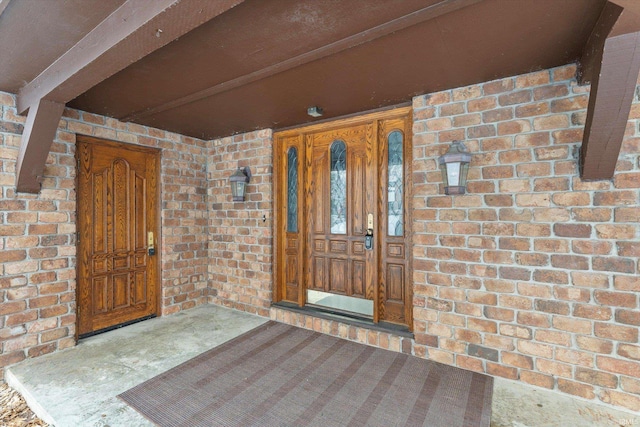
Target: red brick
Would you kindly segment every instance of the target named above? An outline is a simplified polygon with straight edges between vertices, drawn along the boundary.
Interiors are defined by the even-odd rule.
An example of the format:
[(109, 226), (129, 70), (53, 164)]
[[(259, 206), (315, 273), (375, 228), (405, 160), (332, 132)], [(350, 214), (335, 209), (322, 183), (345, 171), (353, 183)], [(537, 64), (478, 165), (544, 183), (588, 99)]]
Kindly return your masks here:
[(597, 306), (580, 304), (576, 304), (573, 311), (573, 315), (577, 317), (586, 318), (596, 320), (610, 320), (612, 317), (612, 313), (610, 308)]
[(529, 90), (521, 90), (519, 91), (515, 91), (500, 95), (498, 99), (500, 105), (503, 106), (518, 104), (523, 104), (532, 101), (532, 92)]
[(591, 368), (595, 366), (594, 355), (590, 353), (586, 352), (578, 351), (566, 348), (556, 348), (555, 359), (559, 361), (566, 362), (574, 365), (586, 367)]
[(516, 106), (515, 111), (516, 117), (520, 118), (525, 117), (531, 117), (542, 116), (548, 114), (550, 110), (549, 103), (547, 102), (535, 102)]
[(532, 338), (533, 334), (531, 328), (522, 326), (508, 324), (500, 324), (499, 329), (501, 335), (518, 338), (525, 339), (527, 340)]
[(511, 379), (518, 379), (518, 370), (515, 368), (505, 366), (495, 363), (487, 361), (486, 364), (488, 374), (506, 378)]
[(621, 309), (617, 309), (615, 314), (615, 318), (617, 322), (630, 325), (640, 326), (640, 311), (634, 311)]
[(565, 271), (547, 270), (534, 270), (533, 280), (545, 283), (564, 284), (568, 284), (568, 275)]
[(640, 380), (632, 378), (625, 377), (621, 377), (621, 382), (620, 380), (621, 387), (623, 390), (629, 392), (640, 395)]
[(607, 354), (611, 354), (614, 347), (612, 342), (608, 340), (601, 339), (589, 336), (576, 336), (576, 342), (578, 347), (584, 350), (596, 353)]
[(640, 242), (617, 242), (618, 255), (626, 257), (640, 257)]
[(568, 244), (567, 240), (555, 239), (534, 239), (534, 250), (540, 252), (565, 253), (569, 251)]
[(640, 179), (640, 172), (633, 173), (619, 173), (614, 176), (614, 186), (617, 188), (633, 188), (635, 189), (639, 187)]
[(550, 225), (546, 224), (536, 224), (518, 223), (516, 230), (517, 235), (524, 236), (536, 237), (549, 236), (551, 233)]
[(589, 260), (587, 257), (572, 255), (551, 255), (551, 264), (553, 267), (565, 269), (576, 270), (585, 270), (589, 269)]
[(553, 357), (553, 347), (549, 345), (536, 343), (522, 340), (518, 342), (518, 350), (522, 353), (545, 358), (550, 359)]
[(587, 238), (591, 236), (591, 232), (592, 228), (590, 225), (580, 224), (554, 224), (553, 229), (556, 236), (562, 237), (583, 238)]
[(527, 120), (518, 120), (514, 120), (503, 122), (498, 123), (497, 128), (497, 134), (500, 136), (522, 134), (520, 133), (531, 132), (531, 123)]
[(485, 320), (481, 319), (469, 318), (468, 321), (468, 328), (472, 330), (481, 331), (479, 332), (497, 333), (497, 323), (493, 321)]
[(606, 371), (620, 374), (627, 375), (638, 378), (640, 377), (640, 363), (615, 359), (610, 357), (602, 356), (597, 356), (596, 359), (597, 367), (602, 370)]
[(561, 378), (558, 378), (558, 388), (560, 391), (587, 399), (591, 399), (595, 398), (594, 388), (591, 386)]
[(640, 291), (640, 276), (623, 276), (616, 275), (614, 278), (614, 289), (621, 291)]
[[(545, 163), (538, 161), (539, 162), (520, 164), (516, 165), (516, 173), (518, 177), (526, 177), (547, 176), (551, 174), (551, 168), (550, 163)], [(553, 190), (560, 190), (557, 188), (553, 188)]]
[(633, 411), (638, 411), (638, 408), (640, 408), (640, 397), (631, 395), (626, 393), (619, 392), (614, 390), (602, 390), (599, 397), (603, 402), (618, 406), (622, 406), (627, 408)]
[(517, 288), (519, 294), (525, 296), (530, 296), (544, 298), (551, 298), (552, 296), (551, 287), (547, 285), (544, 285), (528, 282), (528, 278), (527, 281), (518, 283)]
[(501, 179), (510, 178), (514, 176), (514, 166), (487, 166), (482, 168), (482, 175), (483, 179)]
[(493, 109), (497, 106), (497, 101), (495, 97), (485, 97), (477, 99), (469, 100), (467, 103), (467, 110), (469, 113), (488, 110)]
[(536, 299), (534, 303), (534, 306), (537, 311), (554, 314), (568, 315), (570, 311), (569, 305), (567, 303), (560, 301), (556, 301)]
[(640, 217), (640, 207), (627, 207), (625, 208), (615, 208), (614, 213), (614, 222), (629, 222), (636, 223)]
[(591, 297), (590, 291), (588, 289), (584, 289), (571, 287), (554, 287), (554, 293), (555, 297), (562, 300), (576, 301), (583, 302), (588, 302)]
[(607, 222), (611, 220), (612, 216), (612, 212), (610, 209), (598, 208), (574, 208), (572, 211), (574, 220), (581, 222)]
[(588, 101), (588, 95), (579, 95), (577, 96), (568, 98), (558, 99), (551, 101), (551, 111), (556, 113), (561, 112), (565, 112), (586, 109)]
[(582, 334), (591, 334), (592, 328), (592, 322), (585, 320), (566, 317), (560, 316), (554, 316), (552, 322), (554, 328), (564, 331)]
[(571, 334), (565, 332), (561, 332), (550, 330), (537, 330), (535, 333), (535, 339), (540, 342), (560, 345), (567, 346), (571, 346)]
[(609, 206), (632, 205), (637, 203), (637, 195), (635, 191), (609, 191), (607, 192), (596, 192), (594, 195), (594, 206)]
[(510, 322), (514, 321), (514, 311), (509, 309), (504, 309), (496, 307), (485, 307), (483, 311), (484, 316), (489, 319)]
[(598, 271), (610, 271), (624, 273), (635, 273), (636, 269), (635, 264), (633, 260), (628, 258), (610, 257), (594, 257), (592, 260), (592, 269)]
[(520, 375), (520, 379), (524, 382), (530, 384), (540, 387), (551, 389), (554, 387), (554, 377), (550, 375), (547, 375), (536, 372), (530, 371), (522, 371)]
[[(638, 341), (638, 328), (605, 323), (595, 322), (595, 336), (602, 338), (634, 343)], [(583, 333), (589, 333), (588, 332), (581, 332)]]
[(537, 369), (541, 372), (550, 374), (559, 377), (572, 378), (572, 366), (568, 364), (558, 362), (541, 358), (536, 359), (536, 365)]
[(640, 347), (636, 345), (620, 344), (618, 347), (618, 354), (623, 357), (634, 360), (640, 361)]
[(604, 239), (634, 239), (636, 231), (634, 226), (628, 225), (601, 224), (600, 224), (595, 226), (596, 232), (597, 237)]
[(517, 267), (500, 267), (500, 277), (504, 279), (515, 280), (523, 280), (527, 281), (531, 278), (531, 273), (528, 269)]
[(543, 266), (548, 265), (549, 261), (548, 255), (537, 253), (516, 253), (516, 262), (521, 265), (530, 266)]
[(524, 325), (537, 327), (542, 328), (546, 328), (550, 327), (550, 316), (541, 314), (529, 312), (521, 312), (523, 311), (519, 312), (518, 311), (517, 320), (518, 323)]
[(530, 370), (533, 369), (533, 359), (529, 356), (522, 355), (515, 353), (503, 352), (501, 360), (504, 364)]
[(603, 305), (619, 307), (624, 307), (633, 308), (637, 307), (637, 297), (635, 293), (616, 292), (612, 292), (600, 290), (594, 292), (594, 297), (597, 302)]
[(606, 255), (610, 253), (613, 245), (609, 242), (593, 240), (586, 240), (582, 241), (576, 240), (572, 242), (572, 248), (575, 253), (582, 254), (591, 254)]
[(538, 101), (541, 100), (555, 98), (560, 98), (570, 94), (566, 84), (557, 84), (553, 85), (538, 87), (533, 90), (534, 100)]
[(485, 95), (492, 95), (508, 91), (511, 91), (514, 87), (514, 83), (513, 79), (501, 79), (494, 81), (490, 82), (483, 85), (483, 91)]
[(497, 195), (488, 195), (484, 196), (484, 201), (487, 206), (498, 207), (505, 207), (513, 205), (513, 197), (510, 195)]

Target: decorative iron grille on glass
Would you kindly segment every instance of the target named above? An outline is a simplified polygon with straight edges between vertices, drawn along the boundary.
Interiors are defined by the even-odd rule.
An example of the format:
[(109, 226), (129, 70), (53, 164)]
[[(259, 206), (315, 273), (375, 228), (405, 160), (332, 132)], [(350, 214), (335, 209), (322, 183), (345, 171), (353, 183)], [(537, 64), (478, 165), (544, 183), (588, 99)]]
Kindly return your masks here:
[(298, 190), (298, 156), (296, 147), (290, 147), (287, 154), (288, 159), (287, 170), (287, 232), (292, 232), (294, 233), (298, 231), (298, 196), (297, 198)]
[(466, 148), (461, 141), (454, 141), (444, 155), (439, 158), (439, 163), (443, 178), (445, 189), (445, 194), (450, 195), (465, 194), (466, 190), (466, 183), (468, 170), (471, 159), (471, 155), (467, 152)]
[(245, 197), (246, 189), (248, 183), (250, 182), (251, 174), (250, 168), (248, 166), (243, 168), (239, 167), (229, 179), (233, 198), (233, 201), (244, 201)]

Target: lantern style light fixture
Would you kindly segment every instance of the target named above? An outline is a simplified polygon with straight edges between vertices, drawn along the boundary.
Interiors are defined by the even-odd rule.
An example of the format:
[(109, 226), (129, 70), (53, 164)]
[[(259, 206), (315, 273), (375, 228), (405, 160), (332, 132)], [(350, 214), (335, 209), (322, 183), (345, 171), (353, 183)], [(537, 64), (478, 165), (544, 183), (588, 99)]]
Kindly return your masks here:
[(250, 182), (251, 174), (250, 168), (248, 166), (243, 168), (239, 167), (230, 177), (229, 180), (234, 203), (244, 201), (247, 184)]
[(440, 157), (438, 161), (442, 174), (445, 187), (445, 194), (450, 195), (465, 194), (466, 188), (467, 173), (471, 159), (471, 155), (467, 152), (466, 148), (461, 141), (454, 141), (444, 155)]

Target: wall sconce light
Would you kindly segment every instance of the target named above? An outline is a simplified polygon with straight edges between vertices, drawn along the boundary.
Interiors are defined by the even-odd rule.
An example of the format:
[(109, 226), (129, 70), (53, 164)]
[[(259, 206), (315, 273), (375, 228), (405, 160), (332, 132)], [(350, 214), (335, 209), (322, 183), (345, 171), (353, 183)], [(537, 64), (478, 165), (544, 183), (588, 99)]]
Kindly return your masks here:
[(230, 176), (229, 180), (234, 203), (244, 201), (247, 184), (250, 182), (251, 174), (250, 168), (248, 167), (240, 168), (240, 167)]
[(471, 155), (467, 152), (466, 148), (461, 141), (454, 141), (444, 155), (440, 157), (438, 161), (442, 174), (445, 187), (445, 194), (450, 195), (465, 194), (466, 188), (467, 173), (471, 159)]

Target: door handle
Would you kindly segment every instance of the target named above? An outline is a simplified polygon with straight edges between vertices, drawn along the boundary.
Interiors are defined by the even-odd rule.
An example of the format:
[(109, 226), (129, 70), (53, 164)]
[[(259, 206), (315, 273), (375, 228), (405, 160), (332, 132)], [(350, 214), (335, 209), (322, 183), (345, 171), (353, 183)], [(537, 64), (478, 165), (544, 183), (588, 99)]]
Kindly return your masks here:
[(368, 250), (372, 250), (373, 248), (373, 230), (372, 228), (368, 228), (366, 232), (365, 239), (365, 249)]
[(154, 233), (150, 231), (147, 236), (148, 242), (147, 240), (148, 249), (148, 253), (151, 257), (152, 256), (156, 254), (155, 247)]
[(372, 250), (373, 248), (373, 215), (374, 214), (370, 213), (367, 216), (367, 230), (365, 236), (365, 249), (368, 250)]

